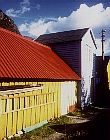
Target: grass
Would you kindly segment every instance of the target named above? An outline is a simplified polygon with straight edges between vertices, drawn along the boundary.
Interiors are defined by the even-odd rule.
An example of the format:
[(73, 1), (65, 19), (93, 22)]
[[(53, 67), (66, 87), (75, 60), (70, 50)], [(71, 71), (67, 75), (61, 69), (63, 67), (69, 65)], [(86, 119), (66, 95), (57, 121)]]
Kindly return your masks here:
[(81, 111), (82, 110), (76, 110), (75, 112), (71, 112), (66, 115), (71, 116), (77, 116), (81, 117), (83, 115)]
[(70, 119), (65, 115), (62, 116), (58, 118), (56, 118), (54, 119), (49, 121), (49, 125), (58, 124), (66, 124), (70, 123)]
[(55, 131), (49, 127), (49, 124), (46, 124), (41, 127), (27, 133), (22, 135), (19, 137), (15, 137), (10, 140), (42, 140), (43, 137), (47, 137), (51, 134), (55, 133)]
[(57, 124), (70, 124), (71, 123), (71, 119), (67, 116), (70, 115), (73, 116), (81, 116), (81, 113), (78, 109), (78, 111), (70, 113), (67, 114), (69, 115), (66, 115), (64, 115), (58, 118), (51, 119), (48, 123), (49, 124), (46, 124), (41, 127), (27, 133), (22, 135), (19, 137), (15, 137), (10, 140), (41, 140), (45, 137), (49, 137), (48, 136), (55, 133), (56, 131), (50, 128), (49, 126)]

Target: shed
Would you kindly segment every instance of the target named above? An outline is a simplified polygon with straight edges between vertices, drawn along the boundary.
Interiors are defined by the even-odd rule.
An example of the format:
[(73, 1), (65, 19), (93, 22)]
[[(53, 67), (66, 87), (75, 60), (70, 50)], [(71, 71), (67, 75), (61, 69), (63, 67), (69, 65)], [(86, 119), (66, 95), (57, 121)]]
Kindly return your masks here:
[(74, 110), (77, 103), (77, 84), (80, 78), (61, 58), (56, 55), (52, 49), (47, 46), (41, 44), (37, 42), (33, 41), (15, 33), (8, 31), (4, 29), (0, 28), (0, 108), (0, 125), (1, 123), (0, 132), (0, 139), (13, 135), (17, 133), (22, 130), (27, 131), (33, 127), (36, 128), (39, 124), (43, 124), (50, 119), (67, 113)]
[(43, 44), (50, 46), (55, 53), (70, 67), (81, 77), (81, 87), (80, 85), (81, 93), (81, 107), (86, 106), (91, 102), (93, 102), (91, 97), (93, 93), (92, 92), (92, 79), (94, 79), (95, 75), (95, 54), (96, 46), (94, 36), (92, 30), (88, 28), (83, 28), (85, 29), (80, 29), (67, 31), (54, 33), (41, 35), (35, 40)]

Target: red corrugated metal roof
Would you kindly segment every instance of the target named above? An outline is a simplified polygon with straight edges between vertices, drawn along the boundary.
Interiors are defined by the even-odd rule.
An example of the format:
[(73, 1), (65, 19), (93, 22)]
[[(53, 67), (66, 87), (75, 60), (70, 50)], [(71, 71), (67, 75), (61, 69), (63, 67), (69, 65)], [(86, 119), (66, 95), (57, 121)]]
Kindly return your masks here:
[(80, 80), (80, 78), (68, 65), (64, 63), (64, 61), (59, 58), (50, 48), (39, 43), (32, 41), (21, 36), (11, 32), (4, 29), (0, 28), (0, 78), (29, 78), (48, 79), (54, 79), (73, 80)]

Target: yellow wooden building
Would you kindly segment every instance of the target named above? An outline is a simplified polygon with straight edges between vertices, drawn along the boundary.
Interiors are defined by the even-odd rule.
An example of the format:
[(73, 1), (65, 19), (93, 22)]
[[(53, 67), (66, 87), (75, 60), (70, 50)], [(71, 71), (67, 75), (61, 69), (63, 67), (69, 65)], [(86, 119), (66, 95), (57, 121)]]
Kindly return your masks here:
[(110, 89), (110, 59), (107, 66), (108, 77), (109, 87), (109, 91)]
[(77, 95), (78, 91), (77, 88), (78, 82), (80, 78), (74, 71), (47, 46), (41, 44), (25, 38), (21, 36), (6, 30), (0, 28), (0, 140), (3, 138), (8, 137), (17, 133), (24, 130), (26, 132), (43, 124), (52, 118), (58, 117), (67, 113), (70, 111), (74, 111), (75, 107), (77, 103)]

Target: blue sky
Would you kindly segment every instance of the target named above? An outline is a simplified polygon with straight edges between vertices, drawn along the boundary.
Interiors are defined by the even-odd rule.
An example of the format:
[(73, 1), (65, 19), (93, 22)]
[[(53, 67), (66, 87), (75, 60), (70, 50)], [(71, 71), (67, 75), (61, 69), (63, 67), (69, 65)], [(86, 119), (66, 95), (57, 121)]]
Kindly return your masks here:
[(0, 8), (14, 20), (19, 29), (22, 34), (36, 38), (40, 35), (42, 34), (55, 32), (69, 30), (88, 27), (91, 27), (95, 36), (97, 45), (99, 49), (98, 52), (100, 55), (101, 51), (101, 43), (100, 38), (101, 40), (101, 35), (100, 33), (102, 29), (106, 29), (105, 46), (105, 50), (106, 54), (110, 54), (110, 4), (109, 0), (0, 0)]

